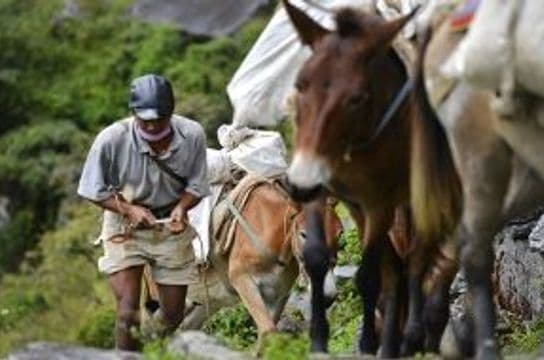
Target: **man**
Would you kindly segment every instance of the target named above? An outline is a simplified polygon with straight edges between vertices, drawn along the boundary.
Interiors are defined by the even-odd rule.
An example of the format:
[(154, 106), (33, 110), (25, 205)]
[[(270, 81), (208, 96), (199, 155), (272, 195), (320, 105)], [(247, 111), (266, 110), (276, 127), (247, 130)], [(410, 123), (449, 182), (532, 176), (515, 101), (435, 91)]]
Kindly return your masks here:
[(116, 347), (126, 350), (135, 350), (139, 344), (132, 331), (139, 326), (139, 310), (142, 274), (145, 264), (150, 264), (153, 280), (158, 284), (160, 309), (155, 314), (157, 320), (162, 323), (166, 333), (173, 331), (182, 320), (187, 285), (196, 281), (198, 275), (190, 242), (195, 234), (191, 226), (187, 226), (187, 212), (209, 193), (206, 177), (206, 142), (204, 130), (197, 122), (173, 114), (174, 97), (171, 85), (165, 78), (155, 75), (145, 75), (132, 81), (129, 106), (133, 116), (114, 123), (100, 132), (96, 138), (88, 154), (78, 188), (78, 194), (104, 209), (104, 219), (101, 236), (104, 252), (98, 263), (100, 271), (107, 274), (117, 302)]

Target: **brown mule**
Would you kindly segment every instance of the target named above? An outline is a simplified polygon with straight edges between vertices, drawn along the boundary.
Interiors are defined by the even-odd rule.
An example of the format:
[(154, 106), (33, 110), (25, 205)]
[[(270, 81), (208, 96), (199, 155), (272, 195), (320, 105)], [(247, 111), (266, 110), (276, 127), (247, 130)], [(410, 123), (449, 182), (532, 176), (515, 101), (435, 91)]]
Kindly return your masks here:
[[(212, 251), (211, 266), (204, 274), (207, 284), (201, 283), (190, 286), (187, 298), (197, 303), (188, 304), (184, 319), (181, 325), (182, 329), (199, 328), (208, 317), (223, 307), (235, 305), (241, 300), (257, 325), (259, 338), (256, 350), (261, 351), (265, 335), (276, 330), (276, 325), (287, 301), (291, 290), (298, 276), (302, 258), (304, 215), (301, 205), (294, 202), (283, 189), (273, 182), (264, 182), (252, 190), (243, 207), (238, 210), (257, 237), (260, 245), (256, 245), (242, 225), (237, 224), (234, 231), (233, 241), (227, 254), (221, 254), (217, 251)], [(342, 225), (334, 209), (335, 200), (321, 198), (305, 206), (307, 213), (317, 213), (325, 219), (325, 235), (330, 253), (336, 254), (338, 240), (342, 230)], [(154, 285), (147, 276), (146, 279), (152, 294)], [(333, 297), (336, 288), (332, 288), (329, 296)], [(328, 273), (332, 277), (333, 262)]]
[(500, 117), (493, 109), (494, 93), (478, 89), (464, 82), (452, 82), (440, 74), (441, 67), (465, 34), (450, 31), (449, 22), (445, 22), (438, 26), (427, 48), (425, 60), (425, 76), (433, 86), (428, 88), (434, 108), (446, 130), (453, 150), (454, 160), (463, 184), (464, 203), (461, 223), (457, 232), (457, 240), (461, 245), (460, 253), (461, 265), (465, 272), (472, 301), (472, 309), (468, 312), (474, 316), (474, 330), (470, 335), (475, 348), (470, 350), (475, 353), (477, 359), (494, 359), (500, 356), (495, 334), (495, 315), (492, 297), (491, 275), (494, 262), (492, 242), (495, 234), (506, 221), (514, 216), (523, 214), (544, 202), (544, 128), (537, 123), (544, 118), (544, 101), (526, 94), (521, 96), (519, 111), (511, 118)]
[[(374, 313), (381, 286), (382, 257), (390, 254), (387, 233), (398, 209), (409, 208), (413, 217), (417, 237), (409, 258), (409, 307), (401, 352), (406, 356), (421, 348), (423, 341), (423, 305), (422, 280), (429, 263), (431, 250), (457, 225), (461, 203), (461, 189), (443, 129), (431, 122), (421, 122), (415, 99), (407, 99), (389, 120), (384, 115), (397, 93), (406, 87), (408, 77), (403, 64), (391, 46), (393, 40), (412, 15), (388, 22), (377, 16), (348, 9), (339, 10), (336, 17), (337, 31), (329, 31), (285, 0), (284, 4), (302, 42), (312, 48), (313, 54), (300, 70), (296, 84), (298, 90), (295, 143), (293, 160), (288, 171), (288, 179), (293, 197), (302, 200), (310, 199), (324, 186), (348, 205), (362, 236), (361, 242), (365, 249), (362, 262), (356, 280), (364, 301), (363, 311), (365, 320), (359, 347), (363, 353), (375, 353), (379, 344), (375, 330)], [(323, 241), (322, 220), (316, 216), (306, 216), (308, 237), (304, 252), (306, 268), (312, 280), (313, 313), (310, 332), (312, 351), (327, 351), (328, 329), (321, 289), (329, 256)], [(394, 301), (390, 306), (393, 319), (388, 321), (382, 336), (382, 357), (395, 357), (399, 354), (396, 326), (398, 313)]]

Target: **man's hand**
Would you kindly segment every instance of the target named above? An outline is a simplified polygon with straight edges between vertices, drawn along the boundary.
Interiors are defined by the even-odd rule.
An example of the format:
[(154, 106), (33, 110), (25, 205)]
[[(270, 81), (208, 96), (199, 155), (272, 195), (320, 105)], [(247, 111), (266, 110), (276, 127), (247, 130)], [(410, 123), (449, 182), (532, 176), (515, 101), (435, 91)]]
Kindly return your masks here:
[(188, 223), (187, 212), (182, 204), (178, 204), (172, 211), (170, 217), (172, 221), (168, 224), (170, 232), (174, 234), (178, 234), (182, 233), (185, 229)]
[(156, 219), (150, 210), (144, 207), (137, 205), (131, 204), (127, 204), (125, 211), (125, 215), (128, 219), (130, 227), (135, 228), (149, 228), (154, 226)]

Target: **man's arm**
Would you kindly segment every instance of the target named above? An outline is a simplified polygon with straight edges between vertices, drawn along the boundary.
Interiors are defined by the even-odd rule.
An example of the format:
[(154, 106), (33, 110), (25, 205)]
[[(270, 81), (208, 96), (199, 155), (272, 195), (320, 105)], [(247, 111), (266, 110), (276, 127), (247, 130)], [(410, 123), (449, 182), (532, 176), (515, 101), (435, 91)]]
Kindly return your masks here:
[(187, 214), (189, 210), (195, 206), (200, 202), (201, 198), (194, 195), (194, 194), (184, 191), (181, 195), (178, 203), (171, 213), (170, 217), (172, 221), (170, 222), (169, 227), (170, 231), (175, 234), (180, 233), (184, 231), (188, 222)]
[(154, 225), (155, 221), (154, 217), (148, 209), (128, 203), (123, 197), (108, 185), (116, 182), (112, 178), (108, 171), (110, 167), (113, 156), (112, 143), (112, 136), (105, 130), (100, 133), (94, 141), (88, 154), (84, 165), (79, 183), (78, 190), (79, 195), (104, 209), (110, 210), (120, 214), (128, 218), (130, 223), (134, 226), (149, 226)]
[(104, 209), (106, 209), (117, 213), (125, 217), (129, 220), (129, 224), (134, 227), (145, 227), (154, 226), (156, 219), (149, 209), (141, 206), (129, 203), (119, 194), (118, 194), (100, 202), (92, 201), (92, 202)]

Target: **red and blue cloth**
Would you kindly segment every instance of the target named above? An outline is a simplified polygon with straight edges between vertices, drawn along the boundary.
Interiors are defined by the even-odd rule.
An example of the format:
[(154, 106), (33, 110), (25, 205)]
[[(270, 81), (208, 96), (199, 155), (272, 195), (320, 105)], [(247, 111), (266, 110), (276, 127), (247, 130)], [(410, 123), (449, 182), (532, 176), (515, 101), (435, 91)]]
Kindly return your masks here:
[(467, 29), (471, 22), (480, 4), (481, 0), (465, 0), (462, 4), (458, 6), (451, 16), (450, 19), (450, 25), (453, 31), (462, 31)]

